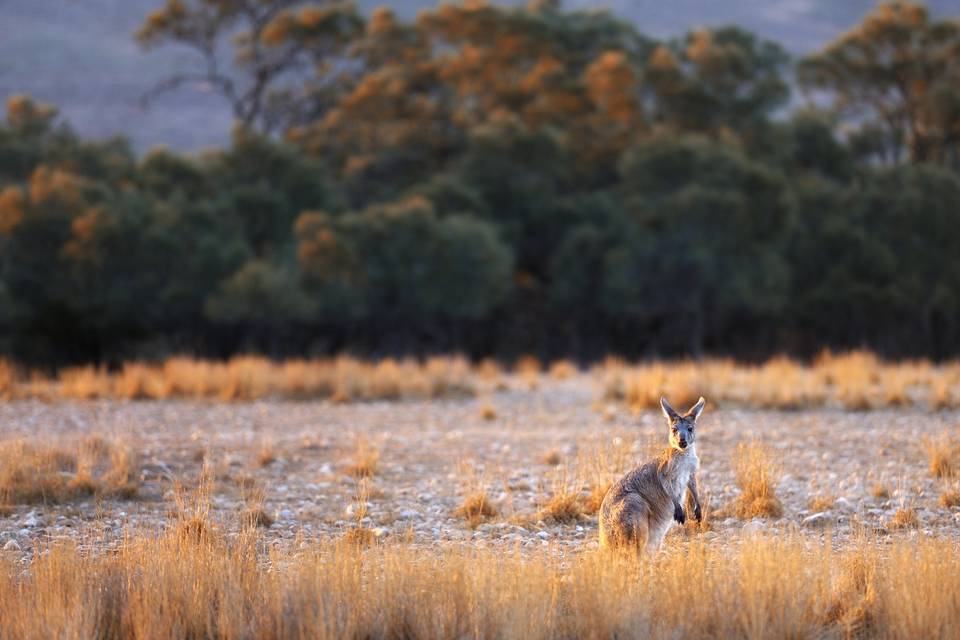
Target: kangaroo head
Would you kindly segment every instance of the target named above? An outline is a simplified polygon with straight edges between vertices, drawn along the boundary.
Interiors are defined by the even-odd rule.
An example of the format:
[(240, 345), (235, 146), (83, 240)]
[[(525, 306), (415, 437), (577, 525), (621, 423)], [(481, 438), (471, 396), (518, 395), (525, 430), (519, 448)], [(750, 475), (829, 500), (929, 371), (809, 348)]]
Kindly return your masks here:
[(662, 411), (670, 426), (669, 441), (671, 447), (680, 451), (684, 450), (695, 442), (695, 430), (696, 422), (705, 407), (705, 400), (702, 396), (683, 416), (676, 412), (665, 398), (661, 396), (660, 401)]

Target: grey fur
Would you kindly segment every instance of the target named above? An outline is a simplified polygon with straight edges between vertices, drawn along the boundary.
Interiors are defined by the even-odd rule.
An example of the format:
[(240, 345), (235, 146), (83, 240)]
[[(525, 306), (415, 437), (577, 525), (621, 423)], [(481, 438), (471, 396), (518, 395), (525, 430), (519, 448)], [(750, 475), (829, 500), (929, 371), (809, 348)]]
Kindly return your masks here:
[(684, 493), (689, 490), (694, 506), (694, 518), (698, 521), (702, 519), (696, 476), (699, 465), (695, 443), (695, 424), (703, 410), (706, 401), (702, 398), (682, 416), (673, 409), (665, 398), (661, 397), (661, 408), (669, 424), (669, 446), (659, 457), (632, 470), (612, 485), (605, 496), (600, 509), (599, 520), (600, 545), (604, 547), (634, 547), (652, 554), (658, 550), (667, 531), (674, 521), (684, 524), (686, 517), (683, 506)]

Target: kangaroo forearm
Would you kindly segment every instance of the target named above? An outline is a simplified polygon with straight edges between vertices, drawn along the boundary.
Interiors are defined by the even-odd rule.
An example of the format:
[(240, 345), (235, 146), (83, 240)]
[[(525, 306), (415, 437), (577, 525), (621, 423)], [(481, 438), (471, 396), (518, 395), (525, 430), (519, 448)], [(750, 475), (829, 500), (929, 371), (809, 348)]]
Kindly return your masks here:
[(695, 478), (692, 478), (688, 485), (688, 489), (694, 506), (694, 519), (699, 522), (702, 518), (702, 512), (701, 505), (698, 493), (698, 486)]

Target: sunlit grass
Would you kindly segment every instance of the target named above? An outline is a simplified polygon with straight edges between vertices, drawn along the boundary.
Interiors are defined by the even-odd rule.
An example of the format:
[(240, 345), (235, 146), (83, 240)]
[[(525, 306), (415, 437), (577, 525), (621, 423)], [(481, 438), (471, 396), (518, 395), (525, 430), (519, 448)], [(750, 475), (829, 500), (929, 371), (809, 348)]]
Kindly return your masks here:
[(841, 638), (854, 636), (889, 638), (951, 637), (960, 609), (960, 558), (952, 541), (924, 539), (885, 546), (863, 540), (838, 553), (826, 545), (811, 547), (800, 539), (759, 537), (734, 548), (710, 547), (692, 540), (681, 553), (662, 555), (652, 562), (636, 555), (589, 552), (567, 555), (550, 545), (526, 552), (516, 549), (418, 548), (402, 543), (374, 544), (369, 530), (294, 550), (264, 551), (254, 528), (230, 540), (209, 526), (199, 535), (182, 535), (176, 528), (159, 537), (129, 538), (112, 554), (88, 554), (68, 542), (49, 546), (23, 570), (7, 557), (0, 558), (0, 638), (226, 638), (426, 638), (449, 637), (474, 638)]

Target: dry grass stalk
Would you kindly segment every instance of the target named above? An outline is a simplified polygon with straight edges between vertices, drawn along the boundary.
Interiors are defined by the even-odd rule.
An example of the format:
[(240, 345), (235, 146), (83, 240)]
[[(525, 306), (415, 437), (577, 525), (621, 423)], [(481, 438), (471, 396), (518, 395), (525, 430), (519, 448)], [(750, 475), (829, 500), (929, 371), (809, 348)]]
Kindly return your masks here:
[(613, 482), (604, 482), (599, 484), (595, 484), (590, 487), (589, 494), (583, 499), (582, 506), (583, 513), (586, 515), (594, 515), (599, 512), (603, 499)]
[(890, 528), (895, 529), (917, 528), (920, 524), (916, 509), (912, 507), (902, 507), (895, 512), (889, 523)]
[(273, 517), (265, 510), (261, 507), (257, 506), (251, 506), (244, 509), (241, 515), (241, 524), (245, 527), (256, 527), (269, 528), (274, 522)]
[(935, 439), (925, 438), (923, 444), (929, 459), (930, 472), (936, 477), (941, 478), (952, 478), (958, 471), (955, 461), (956, 453), (956, 445), (945, 433)]
[(271, 440), (265, 438), (262, 442), (255, 459), (255, 466), (262, 469), (270, 465), (276, 461), (277, 457), (275, 449)]
[(583, 514), (582, 500), (579, 492), (562, 490), (553, 494), (542, 506), (536, 515), (536, 519), (548, 522), (563, 523), (570, 523), (577, 522)]
[(775, 488), (780, 476), (779, 466), (773, 461), (771, 453), (756, 441), (738, 445), (733, 464), (736, 484), (742, 492), (731, 506), (733, 515), (742, 519), (750, 519), (756, 517), (780, 517), (784, 511), (782, 505), (775, 493)]
[(832, 508), (836, 501), (836, 496), (826, 494), (824, 495), (812, 496), (808, 503), (808, 508), (814, 512), (821, 512), (826, 511)]
[(472, 528), (488, 519), (496, 517), (500, 514), (496, 506), (485, 492), (481, 490), (468, 495), (454, 512), (456, 516), (461, 517), (467, 520)]
[(889, 499), (891, 494), (888, 488), (884, 484), (878, 483), (871, 487), (870, 493), (874, 498), (884, 500)]
[(380, 455), (379, 450), (372, 446), (366, 438), (360, 437), (357, 441), (357, 445), (352, 461), (345, 466), (344, 471), (346, 474), (357, 478), (371, 478), (377, 471)]
[(940, 496), (938, 501), (939, 505), (945, 508), (954, 508), (960, 506), (960, 490), (954, 487), (955, 488), (949, 488), (943, 491)]

